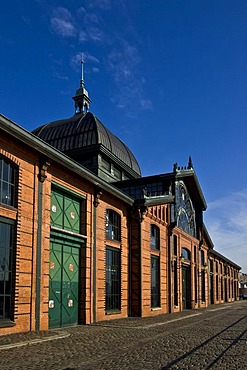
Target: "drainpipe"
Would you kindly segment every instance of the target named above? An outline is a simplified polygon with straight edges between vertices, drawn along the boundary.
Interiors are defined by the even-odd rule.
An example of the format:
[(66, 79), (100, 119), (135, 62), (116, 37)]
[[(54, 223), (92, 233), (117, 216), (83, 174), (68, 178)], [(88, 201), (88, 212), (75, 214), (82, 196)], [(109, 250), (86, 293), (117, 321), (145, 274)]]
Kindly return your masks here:
[(142, 282), (143, 278), (142, 273), (142, 217), (140, 217), (139, 222), (139, 252), (140, 258), (139, 262), (140, 276), (140, 315), (142, 318), (142, 303), (143, 299)]
[(169, 214), (169, 218), (167, 232), (168, 253), (168, 277), (169, 281), (168, 282), (169, 308), (169, 312), (173, 314), (174, 308), (174, 262), (173, 258), (174, 254), (173, 228), (174, 226), (175, 225), (171, 223), (170, 211)]
[(93, 205), (94, 205), (93, 226), (93, 241), (94, 239), (93, 246), (93, 322), (95, 323), (97, 320), (97, 272), (96, 274), (97, 268), (97, 208), (100, 202), (99, 201), (102, 194), (102, 190), (101, 192), (100, 189), (96, 188), (94, 194), (94, 200)]
[(42, 164), (39, 170), (38, 179), (39, 180), (38, 185), (38, 222), (37, 237), (36, 260), (36, 289), (35, 312), (35, 331), (40, 331), (40, 300), (41, 280), (41, 259), (42, 251), (41, 253), (42, 245), (42, 226), (43, 220), (42, 216), (43, 212), (43, 183), (47, 177), (46, 175), (49, 165), (48, 161)]
[(139, 289), (140, 295), (140, 315), (142, 318), (142, 311), (143, 293), (142, 286), (143, 286), (142, 282), (143, 278), (142, 273), (143, 268), (142, 267), (143, 262), (142, 259), (142, 222), (146, 213), (147, 209), (147, 207), (145, 203), (145, 201), (141, 200), (137, 206), (138, 206), (138, 222), (137, 220), (139, 227), (139, 257), (140, 255), (139, 261), (140, 281)]

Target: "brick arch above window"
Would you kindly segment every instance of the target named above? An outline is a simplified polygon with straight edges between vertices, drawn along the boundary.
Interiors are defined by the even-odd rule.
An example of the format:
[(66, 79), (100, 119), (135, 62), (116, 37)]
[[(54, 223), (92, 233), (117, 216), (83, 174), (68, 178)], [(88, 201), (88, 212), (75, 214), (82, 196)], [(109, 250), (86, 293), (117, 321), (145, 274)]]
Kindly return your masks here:
[(19, 167), (21, 164), (21, 163), (18, 158), (14, 156), (8, 152), (0, 148), (0, 158), (1, 158), (5, 159), (4, 158)]

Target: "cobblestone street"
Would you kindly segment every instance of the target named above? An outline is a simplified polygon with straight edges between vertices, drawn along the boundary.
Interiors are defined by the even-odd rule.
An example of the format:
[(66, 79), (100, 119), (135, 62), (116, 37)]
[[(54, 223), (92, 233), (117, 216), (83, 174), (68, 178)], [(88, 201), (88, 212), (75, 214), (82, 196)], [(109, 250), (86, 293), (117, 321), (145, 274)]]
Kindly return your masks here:
[(130, 318), (100, 323), (96, 325), (71, 327), (42, 333), (36, 333), (16, 334), (0, 337), (0, 369), (99, 369), (211, 369), (247, 369), (247, 301), (240, 301), (234, 303), (209, 307), (207, 310), (187, 311), (177, 314), (162, 315), (154, 318)]

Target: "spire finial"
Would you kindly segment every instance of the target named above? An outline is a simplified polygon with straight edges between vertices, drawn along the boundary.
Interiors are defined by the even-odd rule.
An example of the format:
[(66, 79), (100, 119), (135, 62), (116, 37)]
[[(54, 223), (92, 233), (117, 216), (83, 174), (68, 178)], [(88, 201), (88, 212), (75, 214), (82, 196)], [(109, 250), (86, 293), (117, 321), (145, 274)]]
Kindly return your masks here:
[(191, 156), (189, 156), (188, 167), (188, 169), (193, 169), (193, 165)]
[(88, 91), (85, 89), (84, 84), (84, 56), (82, 52), (81, 61), (81, 75), (80, 86), (76, 91), (76, 93), (73, 99), (75, 102), (75, 113), (85, 113), (89, 110), (89, 106), (91, 102), (91, 101), (88, 95)]
[(80, 86), (83, 87), (84, 85), (84, 58), (82, 53), (81, 66), (81, 77)]

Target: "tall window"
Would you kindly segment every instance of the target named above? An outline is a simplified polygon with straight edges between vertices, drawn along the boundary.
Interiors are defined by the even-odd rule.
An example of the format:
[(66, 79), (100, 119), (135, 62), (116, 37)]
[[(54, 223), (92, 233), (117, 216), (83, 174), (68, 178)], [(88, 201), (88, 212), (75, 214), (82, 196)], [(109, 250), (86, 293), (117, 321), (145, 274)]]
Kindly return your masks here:
[(151, 256), (151, 308), (160, 307), (160, 262), (159, 257), (155, 256)]
[(106, 239), (120, 241), (120, 231), (121, 219), (119, 214), (112, 210), (108, 209), (106, 211)]
[(11, 319), (12, 314), (13, 310), (11, 306), (12, 306), (13, 295), (12, 282), (13, 274), (12, 276), (13, 256), (13, 242), (14, 222), (11, 221), (4, 218), (0, 217), (0, 319)]
[(217, 302), (219, 298), (219, 288), (218, 279), (218, 275), (216, 275), (216, 298)]
[(202, 249), (200, 254), (201, 256), (201, 265), (204, 265), (205, 263), (204, 252)]
[(194, 266), (194, 282), (195, 298), (195, 303), (197, 303), (197, 293), (198, 289), (197, 284), (197, 268), (198, 267)]
[(176, 208), (177, 226), (186, 232), (193, 236), (196, 236), (195, 213), (194, 208), (189, 194), (186, 188), (184, 182), (180, 181), (176, 183), (175, 193), (176, 195), (175, 199), (176, 203)]
[(177, 260), (175, 260), (174, 263), (174, 269), (173, 273), (174, 277), (174, 305), (177, 306), (178, 306), (178, 267)]
[(214, 271), (213, 272), (214, 263), (212, 259), (210, 259), (209, 262), (210, 272), (213, 273)]
[(107, 247), (106, 250), (106, 283), (105, 306), (106, 310), (121, 310), (121, 287), (120, 270), (121, 272), (120, 263), (120, 250), (115, 248)]
[(194, 263), (198, 262), (197, 261), (197, 248), (195, 244), (194, 246)]
[(205, 289), (205, 272), (203, 269), (201, 272), (201, 292), (202, 302), (205, 302), (205, 292), (206, 294)]
[(223, 300), (223, 279), (221, 275), (220, 279), (221, 285), (221, 300)]
[(154, 249), (159, 250), (160, 248), (160, 231), (158, 227), (156, 225), (152, 224), (151, 223), (150, 230), (150, 236), (151, 248)]
[(14, 206), (15, 206), (15, 182), (16, 172), (14, 166), (3, 158), (0, 158), (0, 203), (3, 203), (7, 205)]
[(177, 236), (175, 235), (173, 235), (173, 239), (174, 249), (174, 254), (176, 257), (178, 252), (177, 249)]

